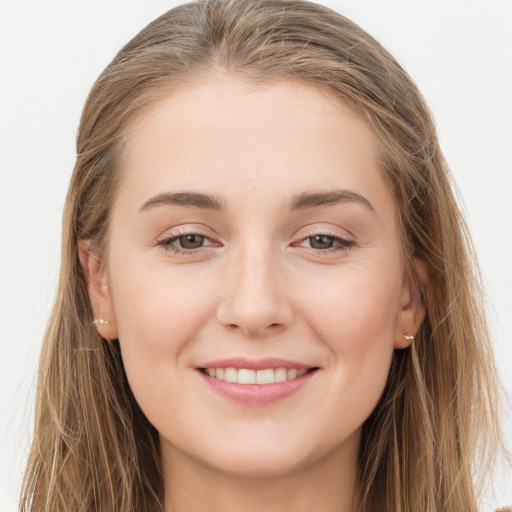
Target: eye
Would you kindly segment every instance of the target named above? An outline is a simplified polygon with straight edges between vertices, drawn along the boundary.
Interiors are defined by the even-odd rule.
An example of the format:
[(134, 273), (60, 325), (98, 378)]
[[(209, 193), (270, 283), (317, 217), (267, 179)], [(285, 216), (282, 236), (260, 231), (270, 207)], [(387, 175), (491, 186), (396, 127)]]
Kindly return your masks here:
[(180, 237), (176, 239), (178, 242), (180, 247), (186, 249), (195, 249), (201, 247), (206, 239), (207, 238), (203, 236), (198, 234), (188, 234)]
[(177, 254), (193, 254), (198, 252), (197, 250), (207, 246), (216, 245), (208, 237), (199, 233), (190, 232), (186, 233), (182, 232), (178, 232), (158, 242), (157, 245), (161, 246), (166, 250), (170, 250)]
[(332, 252), (346, 250), (353, 246), (355, 242), (339, 237), (323, 233), (316, 233), (318, 234), (313, 234), (301, 240), (297, 245), (301, 247), (308, 247), (320, 252)]
[(312, 248), (317, 249), (328, 249), (332, 248), (335, 244), (335, 238), (331, 236), (327, 235), (316, 235), (308, 238), (309, 242)]

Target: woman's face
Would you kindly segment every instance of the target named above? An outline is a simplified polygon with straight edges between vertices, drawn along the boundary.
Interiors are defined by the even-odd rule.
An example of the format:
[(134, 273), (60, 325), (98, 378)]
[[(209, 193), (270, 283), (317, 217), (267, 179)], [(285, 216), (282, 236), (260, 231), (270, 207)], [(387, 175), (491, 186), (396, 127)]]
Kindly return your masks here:
[(137, 114), (126, 130), (121, 185), (112, 211), (106, 267), (89, 262), (89, 282), (95, 314), (112, 322), (99, 328), (104, 337), (119, 337), (128, 380), (141, 409), (160, 434), (163, 455), (204, 465), (217, 471), (253, 475), (278, 475), (331, 458), (356, 460), (361, 425), (375, 407), (385, 385), (394, 348), (406, 346), (402, 330), (412, 334), (417, 328), (410, 289), (403, 279), (397, 211), (378, 164), (375, 138), (367, 123), (349, 106), (321, 89), (289, 82), (255, 86), (228, 75), (185, 86)]

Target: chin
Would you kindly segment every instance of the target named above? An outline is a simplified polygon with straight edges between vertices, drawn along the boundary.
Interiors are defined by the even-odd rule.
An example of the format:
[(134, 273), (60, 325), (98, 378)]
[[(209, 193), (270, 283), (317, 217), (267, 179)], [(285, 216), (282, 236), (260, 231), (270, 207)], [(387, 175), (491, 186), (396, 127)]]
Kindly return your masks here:
[(252, 478), (274, 478), (284, 476), (292, 473), (308, 463), (297, 453), (263, 453), (260, 451), (252, 451), (243, 453), (236, 453), (231, 456), (227, 456), (222, 460), (206, 461), (207, 465), (213, 470), (230, 476), (234, 476)]
[(234, 442), (228, 446), (224, 446), (218, 450), (207, 450), (202, 453), (208, 453), (208, 458), (203, 456), (201, 462), (215, 471), (226, 475), (253, 478), (273, 478), (289, 475), (329, 456), (333, 451), (333, 447), (329, 445), (316, 445), (306, 442), (285, 442), (285, 440), (272, 440), (267, 439), (249, 441), (245, 439), (243, 444)]

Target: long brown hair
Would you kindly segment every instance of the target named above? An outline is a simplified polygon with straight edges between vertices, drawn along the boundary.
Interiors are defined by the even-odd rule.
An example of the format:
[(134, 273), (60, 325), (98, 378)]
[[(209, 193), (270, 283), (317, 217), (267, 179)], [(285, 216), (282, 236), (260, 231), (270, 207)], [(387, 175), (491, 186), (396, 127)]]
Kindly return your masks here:
[(202, 77), (221, 70), (261, 83), (285, 78), (324, 88), (353, 105), (372, 126), (380, 144), (380, 163), (399, 210), (405, 271), (421, 286), (413, 271), (413, 257), (423, 261), (431, 287), (422, 294), (428, 313), (412, 346), (394, 353), (388, 383), (379, 403), (363, 427), (359, 461), (361, 487), (360, 510), (366, 512), (393, 510), (397, 512), (476, 512), (476, 469), (485, 472), (499, 438), (497, 423), (498, 394), (475, 259), (467, 229), (453, 195), (450, 175), (441, 151), (430, 112), (413, 81), (389, 53), (359, 26), (328, 8), (300, 0), (204, 0), (176, 7), (148, 25), (119, 52), (93, 85), (82, 114), (77, 143), (77, 157), (64, 212), (61, 273), (57, 297), (45, 337), (39, 372), (34, 439), (25, 478), (20, 510), (35, 512), (108, 511), (163, 511), (163, 485), (159, 461), (159, 436), (137, 405), (127, 383), (117, 341), (105, 343), (91, 325), (92, 311), (78, 254), (78, 241), (87, 240), (100, 257), (107, 239), (110, 212), (119, 179), (123, 129), (133, 113), (193, 77)]

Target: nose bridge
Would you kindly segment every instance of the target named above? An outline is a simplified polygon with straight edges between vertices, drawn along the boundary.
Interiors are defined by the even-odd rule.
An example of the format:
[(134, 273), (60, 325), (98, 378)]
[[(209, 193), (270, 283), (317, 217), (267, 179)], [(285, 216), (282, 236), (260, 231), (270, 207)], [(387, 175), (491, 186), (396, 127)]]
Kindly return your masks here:
[(261, 334), (267, 331), (274, 331), (278, 328), (286, 325), (291, 321), (292, 313), (290, 305), (287, 300), (280, 270), (279, 257), (269, 240), (262, 241), (254, 239), (240, 246), (238, 251), (234, 251), (228, 263), (225, 278), (223, 282), (222, 299), (219, 309), (218, 319), (223, 325), (233, 328), (237, 327), (241, 329), (247, 334)]

